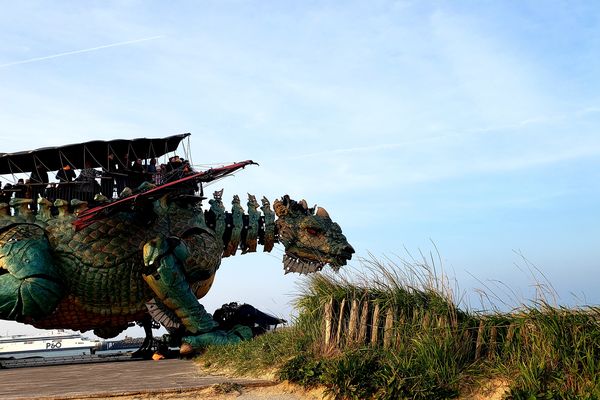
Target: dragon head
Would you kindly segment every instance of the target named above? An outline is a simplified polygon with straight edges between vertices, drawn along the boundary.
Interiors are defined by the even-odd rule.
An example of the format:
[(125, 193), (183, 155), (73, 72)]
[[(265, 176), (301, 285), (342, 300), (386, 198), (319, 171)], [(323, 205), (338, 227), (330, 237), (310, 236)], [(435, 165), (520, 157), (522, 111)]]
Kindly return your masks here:
[(285, 195), (281, 200), (276, 200), (273, 205), (278, 219), (275, 221), (280, 241), (285, 246), (284, 267), (286, 273), (291, 272), (308, 273), (320, 271), (327, 263), (336, 271), (351, 259), (354, 250), (347, 240), (338, 224), (332, 221), (326, 210), (320, 207), (309, 208), (304, 200), (297, 202)]

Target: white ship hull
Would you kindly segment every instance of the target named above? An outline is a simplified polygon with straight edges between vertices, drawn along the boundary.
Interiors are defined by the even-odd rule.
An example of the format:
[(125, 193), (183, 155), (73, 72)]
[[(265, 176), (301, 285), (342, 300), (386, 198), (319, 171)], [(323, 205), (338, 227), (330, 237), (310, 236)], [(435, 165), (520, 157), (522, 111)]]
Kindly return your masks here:
[(80, 355), (87, 355), (91, 354), (100, 346), (100, 342), (89, 340), (76, 333), (72, 334), (61, 332), (44, 335), (27, 336), (23, 335), (6, 337), (0, 337), (0, 358), (16, 358), (39, 357), (50, 357)]

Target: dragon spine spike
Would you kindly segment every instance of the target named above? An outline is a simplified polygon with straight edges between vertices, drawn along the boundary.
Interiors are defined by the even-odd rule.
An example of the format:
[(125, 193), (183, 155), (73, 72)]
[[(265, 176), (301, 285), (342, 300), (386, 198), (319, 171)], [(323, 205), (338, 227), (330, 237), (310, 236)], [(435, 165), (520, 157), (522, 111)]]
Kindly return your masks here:
[(51, 209), (52, 203), (48, 199), (41, 197), (37, 200), (38, 206), (38, 213), (36, 217), (36, 219), (41, 221), (44, 222), (50, 220), (52, 217)]
[(248, 208), (248, 220), (246, 236), (246, 240), (242, 244), (242, 254), (249, 252), (256, 252), (258, 236), (260, 216), (260, 212), (256, 210), (259, 206), (254, 195), (248, 194), (248, 200), (247, 204)]
[(14, 198), (10, 200), (9, 205), (13, 208), (15, 217), (16, 215), (25, 219), (31, 219), (33, 216), (32, 212), (29, 208), (29, 204), (33, 201), (30, 199), (18, 198)]
[(108, 197), (104, 196), (102, 193), (99, 193), (94, 196), (94, 201), (98, 203), (105, 203), (109, 201)]
[[(226, 228), (231, 230), (230, 239), (227, 241), (223, 256), (226, 257), (235, 255), (240, 244), (243, 225), (244, 211), (240, 204), (239, 196), (234, 195), (232, 203), (231, 221), (226, 214), (227, 225)], [(224, 240), (225, 243), (225, 237)]]
[(40, 205), (45, 205), (50, 206), (53, 204), (49, 200), (45, 198), (40, 195), (37, 200), (37, 203)]
[(77, 215), (82, 212), (86, 210), (88, 207), (88, 202), (86, 201), (82, 201), (78, 199), (72, 199), (71, 201), (71, 205), (73, 209), (75, 215)]
[(263, 245), (263, 251), (268, 253), (272, 250), (277, 239), (274, 213), (271, 209), (269, 201), (263, 197), (261, 208), (254, 195), (248, 194), (248, 209), (246, 214), (240, 203), (239, 196), (233, 196), (231, 212), (226, 211), (221, 199), (208, 200), (211, 206), (209, 210), (204, 213), (206, 225), (215, 231), (216, 237), (220, 239), (223, 244), (223, 257), (236, 255), (238, 248), (244, 253), (255, 252), (258, 244)]
[(56, 199), (54, 203), (54, 205), (58, 210), (58, 216), (60, 217), (64, 217), (68, 215), (69, 215), (69, 203), (66, 201), (62, 199)]
[[(276, 238), (275, 215), (273, 211), (271, 210), (269, 201), (263, 196), (262, 202), (263, 206), (261, 208), (263, 215), (262, 221), (264, 222), (264, 226), (262, 230), (263, 234), (263, 252), (270, 252), (273, 248)], [(261, 231), (259, 228), (259, 239)]]

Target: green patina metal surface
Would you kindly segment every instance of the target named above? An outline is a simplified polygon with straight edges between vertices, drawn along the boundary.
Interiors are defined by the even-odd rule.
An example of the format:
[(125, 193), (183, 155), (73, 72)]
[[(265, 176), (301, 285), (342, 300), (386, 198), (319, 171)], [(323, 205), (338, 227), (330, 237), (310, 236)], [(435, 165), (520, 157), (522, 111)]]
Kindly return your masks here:
[(285, 246), (284, 267), (286, 272), (308, 273), (320, 270), (328, 263), (335, 269), (345, 264), (354, 252), (338, 226), (323, 209), (309, 209), (304, 201), (296, 202), (285, 196), (274, 203), (275, 213), (271, 210), (269, 201), (263, 197), (261, 211), (255, 197), (250, 195), (248, 201), (248, 215), (244, 213), (238, 196), (234, 197), (231, 213), (226, 212), (222, 200), (222, 191), (215, 193), (207, 211), (175, 190), (141, 208), (118, 211), (96, 220), (76, 231), (73, 223), (88, 204), (76, 199), (70, 203), (59, 199), (54, 204), (57, 214), (52, 216), (49, 200), (38, 199), (39, 211), (35, 216), (28, 209), (28, 199), (13, 199), (10, 205), (0, 204), (0, 318), (19, 321), (41, 328), (60, 328), (84, 331), (92, 330), (101, 337), (113, 337), (128, 327), (128, 323), (139, 321), (148, 316), (150, 301), (169, 314), (170, 319), (183, 328), (182, 349), (198, 349), (210, 343), (230, 343), (252, 337), (251, 329), (239, 325), (228, 331), (220, 331), (210, 315), (198, 301), (208, 291), (223, 258), (235, 254), (237, 249), (252, 253), (260, 243), (269, 252), (277, 241)]

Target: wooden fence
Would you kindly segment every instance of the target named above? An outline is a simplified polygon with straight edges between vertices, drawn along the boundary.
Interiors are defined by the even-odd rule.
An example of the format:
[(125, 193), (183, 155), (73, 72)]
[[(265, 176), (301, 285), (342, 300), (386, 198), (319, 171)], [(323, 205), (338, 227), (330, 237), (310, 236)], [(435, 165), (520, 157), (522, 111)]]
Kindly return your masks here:
[(413, 327), (418, 324), (421, 330), (430, 330), (439, 335), (458, 335), (457, 340), (469, 346), (474, 355), (475, 360), (494, 357), (511, 344), (516, 331), (514, 324), (499, 326), (492, 325), (483, 317), (479, 319), (479, 323), (472, 321), (470, 327), (466, 324), (459, 324), (456, 315), (449, 311), (446, 315), (437, 315), (430, 311), (415, 309), (411, 310), (410, 315), (392, 306), (383, 306), (379, 303), (366, 299), (355, 298), (338, 301), (331, 299), (325, 303), (322, 312), (322, 351), (325, 353), (349, 347), (367, 346), (380, 346), (393, 349), (406, 339), (403, 335), (409, 335), (417, 331)]

